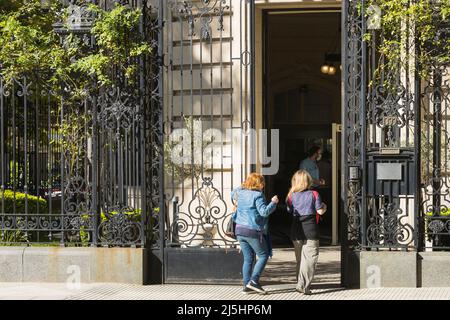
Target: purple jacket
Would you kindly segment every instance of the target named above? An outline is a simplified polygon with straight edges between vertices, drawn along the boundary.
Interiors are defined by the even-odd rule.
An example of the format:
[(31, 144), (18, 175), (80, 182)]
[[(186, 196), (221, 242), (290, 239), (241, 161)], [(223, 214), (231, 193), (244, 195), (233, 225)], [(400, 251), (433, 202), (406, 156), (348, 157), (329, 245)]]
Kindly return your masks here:
[(288, 200), (287, 203), (287, 207), (288, 211), (294, 215), (300, 216), (315, 215), (317, 211), (323, 207), (323, 204), (320, 196), (317, 192), (317, 196), (315, 199), (313, 191), (308, 190), (301, 192), (294, 192)]

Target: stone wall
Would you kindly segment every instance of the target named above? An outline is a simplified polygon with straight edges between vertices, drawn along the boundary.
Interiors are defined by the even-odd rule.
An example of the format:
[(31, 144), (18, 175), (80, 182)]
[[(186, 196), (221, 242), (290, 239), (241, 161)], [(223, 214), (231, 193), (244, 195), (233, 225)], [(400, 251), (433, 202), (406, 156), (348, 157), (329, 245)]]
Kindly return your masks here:
[(450, 272), (448, 268), (450, 261), (450, 252), (417, 252), (395, 251), (363, 251), (361, 252), (353, 252), (343, 257), (345, 268), (344, 280), (346, 288), (369, 288), (392, 287), (450, 287)]
[(80, 248), (46, 247), (0, 247), (0, 282), (65, 282), (76, 283), (107, 282), (141, 284), (146, 284), (147, 280), (145, 275), (147, 259), (147, 253), (146, 249), (130, 248)]

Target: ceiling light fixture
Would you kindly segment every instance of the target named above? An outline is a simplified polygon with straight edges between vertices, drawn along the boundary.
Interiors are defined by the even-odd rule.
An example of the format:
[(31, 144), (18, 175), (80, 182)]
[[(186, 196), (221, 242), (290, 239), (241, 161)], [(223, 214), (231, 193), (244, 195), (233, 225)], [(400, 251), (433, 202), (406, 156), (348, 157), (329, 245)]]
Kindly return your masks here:
[(340, 21), (338, 18), (338, 25), (336, 29), (336, 34), (334, 38), (334, 40), (332, 44), (326, 52), (324, 58), (324, 63), (321, 65), (320, 70), (323, 74), (334, 75), (336, 74), (337, 70), (337, 66), (339, 66), (339, 69), (342, 70), (342, 68), (340, 65), (341, 60), (341, 56), (340, 53), (335, 53), (338, 52), (338, 44), (340, 36), (341, 27), (340, 26)]
[(340, 62), (341, 57), (340, 54), (325, 54), (324, 62), (320, 69), (322, 73), (330, 75), (335, 75), (337, 70), (334, 63), (336, 63)]

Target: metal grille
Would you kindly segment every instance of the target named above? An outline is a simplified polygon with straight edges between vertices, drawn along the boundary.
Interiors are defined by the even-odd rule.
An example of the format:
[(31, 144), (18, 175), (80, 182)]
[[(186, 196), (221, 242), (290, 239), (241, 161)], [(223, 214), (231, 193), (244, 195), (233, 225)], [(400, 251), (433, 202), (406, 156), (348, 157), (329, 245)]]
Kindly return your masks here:
[(356, 1), (350, 2), (344, 0), (343, 13), (344, 34), (343, 37), (343, 54), (344, 60), (343, 73), (344, 85), (343, 126), (343, 149), (342, 153), (348, 160), (343, 161), (344, 169), (343, 187), (342, 188), (346, 218), (343, 224), (344, 229), (344, 235), (343, 240), (348, 242), (348, 246), (353, 247), (361, 242), (361, 217), (364, 215), (362, 182), (359, 178), (360, 174), (363, 170), (363, 163), (364, 133), (364, 129), (363, 124), (364, 114), (360, 108), (361, 102), (364, 102), (364, 83), (361, 81), (364, 79), (363, 50), (365, 51), (363, 40), (364, 26), (363, 19), (356, 6)]
[[(346, 225), (344, 230), (346, 247), (356, 249), (375, 248), (400, 249), (420, 249), (427, 248), (440, 249), (449, 247), (446, 240), (449, 236), (447, 209), (448, 198), (447, 177), (447, 133), (448, 81), (444, 80), (448, 73), (448, 65), (435, 64), (428, 71), (430, 80), (422, 80), (413, 65), (419, 62), (414, 60), (415, 44), (413, 21), (404, 21), (398, 28), (398, 34), (388, 35), (381, 29), (368, 28), (368, 17), (364, 14), (367, 1), (345, 1), (343, 9), (343, 17), (345, 34), (343, 46), (344, 56), (344, 106), (343, 110), (344, 132), (343, 154), (347, 157), (344, 166), (343, 198), (345, 202)], [(386, 58), (376, 49), (388, 36), (399, 43), (404, 62), (397, 69), (379, 68)], [(436, 31), (443, 37), (448, 36), (447, 26), (439, 26)], [(403, 37), (402, 27), (412, 31)], [(364, 39), (370, 33), (370, 40)]]
[[(345, 67), (344, 74), (344, 154), (348, 158), (344, 163), (344, 172), (345, 176), (343, 189), (347, 219), (347, 245), (352, 248), (360, 249), (369, 248), (386, 248), (390, 249), (416, 247), (417, 201), (417, 176), (416, 157), (418, 142), (416, 123), (418, 104), (416, 97), (415, 85), (418, 80), (415, 73), (407, 68), (398, 68), (394, 71), (378, 67), (385, 62), (383, 57), (378, 51), (378, 46), (386, 35), (380, 30), (367, 28), (366, 1), (345, 1), (344, 8), (345, 37), (343, 46)], [(414, 49), (414, 41), (400, 39), (400, 31), (398, 37), (394, 35), (407, 59), (411, 56), (406, 53)], [(370, 34), (370, 40), (364, 40), (366, 34)], [(404, 63), (409, 66), (411, 61)]]
[[(154, 232), (143, 227), (157, 225), (154, 213), (160, 208), (160, 203), (144, 201), (146, 192), (157, 194), (142, 172), (146, 169), (151, 172), (151, 156), (146, 157), (146, 146), (154, 145), (152, 139), (162, 135), (154, 134), (154, 117), (159, 114), (148, 109), (158, 110), (159, 101), (155, 79), (159, 79), (154, 66), (158, 63), (156, 54), (151, 57), (141, 57), (137, 60), (142, 70), (131, 85), (119, 70), (111, 69), (116, 81), (108, 87), (97, 87), (94, 82), (87, 90), (86, 99), (70, 104), (64, 94), (59, 101), (38, 77), (26, 76), (6, 85), (0, 75), (1, 139), (1, 242), (9, 244), (45, 243), (51, 245), (62, 245), (143, 246), (147, 238), (154, 238)], [(81, 38), (88, 48), (94, 48), (95, 44), (89, 30), (93, 17), (82, 7), (86, 4), (71, 3), (68, 17), (82, 22), (82, 28), (67, 30), (62, 23), (55, 23), (55, 29), (63, 39), (70, 31)], [(154, 39), (157, 21), (151, 14), (151, 7), (138, 1), (129, 4), (145, 8), (139, 32), (147, 31), (146, 36), (156, 52), (158, 47)], [(109, 4), (105, 0), (100, 6), (107, 8)], [(69, 84), (62, 82), (62, 89)]]
[(61, 139), (58, 135), (55, 125), (58, 121), (58, 115), (52, 114), (53, 107), (52, 94), (39, 84), (35, 82), (30, 82), (25, 78), (13, 80), (8, 87), (0, 76), (1, 140), (1, 210), (1, 230), (2, 242), (51, 242), (57, 237), (61, 238), (61, 230), (66, 226), (71, 232), (75, 229), (79, 230), (72, 221), (72, 217), (61, 215), (64, 203), (61, 199), (61, 161), (63, 156)]
[(153, 50), (149, 58), (145, 64), (145, 91), (144, 99), (146, 107), (144, 112), (145, 130), (145, 143), (143, 147), (146, 151), (144, 155), (145, 159), (145, 204), (148, 209), (148, 219), (144, 225), (149, 246), (154, 249), (160, 249), (164, 246), (165, 234), (166, 230), (164, 224), (166, 211), (164, 199), (164, 175), (163, 156), (164, 152), (163, 139), (163, 58), (163, 20), (164, 0), (146, 2), (146, 7), (143, 24), (146, 41), (152, 44)]
[(167, 237), (169, 246), (194, 247), (227, 247), (236, 245), (236, 241), (224, 235), (224, 231), (231, 213), (230, 192), (232, 188), (240, 184), (250, 168), (250, 151), (251, 135), (245, 132), (253, 127), (253, 89), (252, 85), (253, 71), (251, 44), (253, 40), (253, 28), (251, 22), (254, 4), (248, 1), (214, 0), (216, 1), (168, 1), (166, 15), (168, 23), (165, 29), (165, 62), (166, 70), (164, 111), (165, 167), (165, 194), (170, 214), (166, 216), (168, 229)]
[[(450, 65), (443, 63), (435, 63), (430, 70), (430, 81), (422, 83), (420, 99), (422, 114), (420, 124), (421, 151), (419, 160), (421, 167), (420, 182), (421, 192), (420, 197), (421, 225), (424, 231), (423, 248), (428, 249), (450, 249), (450, 216), (449, 212), (450, 196), (449, 171), (450, 171), (449, 132), (450, 93), (449, 72)], [(450, 34), (450, 29), (448, 25), (441, 28), (442, 36), (447, 38)]]

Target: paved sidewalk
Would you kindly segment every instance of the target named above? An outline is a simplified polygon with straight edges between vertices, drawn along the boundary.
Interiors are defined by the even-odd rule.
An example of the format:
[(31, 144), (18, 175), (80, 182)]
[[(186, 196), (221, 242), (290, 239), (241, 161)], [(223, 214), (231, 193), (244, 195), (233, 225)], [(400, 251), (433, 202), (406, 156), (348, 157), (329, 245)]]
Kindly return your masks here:
[(262, 277), (261, 281), (268, 292), (267, 296), (254, 293), (246, 295), (241, 293), (241, 286), (197, 285), (158, 285), (142, 286), (136, 285), (103, 283), (83, 284), (78, 288), (69, 288), (65, 283), (0, 283), (0, 300), (30, 300), (34, 299), (45, 300), (184, 300), (450, 300), (450, 288), (385, 288), (354, 290), (347, 290), (340, 287), (340, 252), (338, 247), (321, 248), (316, 276), (313, 283), (313, 295), (307, 296), (295, 292), (295, 258), (292, 249), (274, 249), (274, 257), (270, 261)]
[(268, 295), (251, 294), (245, 295), (241, 293), (239, 286), (190, 285), (162, 285), (140, 286), (134, 285), (98, 283), (86, 285), (82, 285), (80, 289), (69, 289), (64, 284), (32, 283), (0, 283), (0, 300), (180, 300), (304, 300), (450, 300), (450, 288), (388, 288), (353, 290), (347, 290), (340, 288), (327, 288), (314, 290), (314, 294), (310, 296), (305, 296), (294, 291), (295, 285), (275, 285), (265, 286), (268, 291)]

